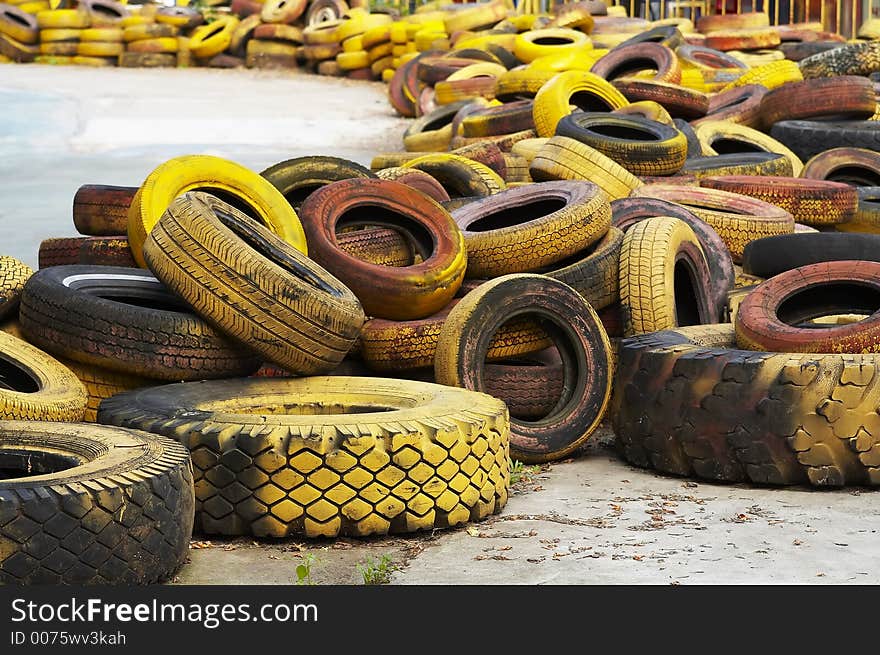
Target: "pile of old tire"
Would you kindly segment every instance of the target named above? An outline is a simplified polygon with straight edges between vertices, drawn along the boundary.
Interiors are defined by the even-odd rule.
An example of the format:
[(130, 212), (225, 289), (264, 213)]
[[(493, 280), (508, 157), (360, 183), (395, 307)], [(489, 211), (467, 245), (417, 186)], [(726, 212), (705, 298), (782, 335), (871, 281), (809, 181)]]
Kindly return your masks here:
[[(41, 269), (29, 278), (20, 295), (19, 329), (30, 341), (64, 359), (83, 381), (99, 422), (171, 437), (187, 446), (194, 466), (195, 528), (200, 533), (275, 537), (385, 534), (451, 526), (499, 512), (506, 502), (510, 477), (508, 407), (498, 399), (463, 388), (390, 379), (350, 376), (368, 370), (346, 358), (360, 333), (366, 307), (387, 317), (422, 317), (447, 303), (461, 284), (467, 257), (462, 236), (448, 212), (427, 196), (400, 182), (379, 179), (358, 164), (329, 156), (284, 161), (259, 174), (217, 157), (177, 157), (156, 168), (139, 188), (84, 186), (74, 199), (74, 224), (86, 237), (46, 240), (41, 249)], [(336, 277), (320, 264), (325, 257), (341, 268)], [(107, 266), (106, 260), (131, 257), (130, 266)], [(571, 347), (579, 365), (586, 356), (579, 342)], [(409, 262), (399, 260), (401, 247), (408, 249)], [(607, 363), (599, 367), (607, 381)]]

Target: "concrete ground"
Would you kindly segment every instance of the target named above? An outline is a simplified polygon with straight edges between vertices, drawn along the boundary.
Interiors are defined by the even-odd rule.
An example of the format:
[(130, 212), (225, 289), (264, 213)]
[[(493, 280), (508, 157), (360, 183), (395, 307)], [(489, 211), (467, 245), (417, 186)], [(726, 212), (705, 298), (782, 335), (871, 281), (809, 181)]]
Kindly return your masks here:
[[(363, 584), (365, 575), (380, 576), (383, 555), (391, 561), (391, 584), (763, 584), (880, 583), (880, 504), (876, 493), (865, 488), (828, 491), (725, 486), (661, 476), (629, 466), (615, 454), (612, 434), (603, 428), (575, 458), (525, 472), (503, 511), (483, 522), (445, 531), (404, 537), (310, 541), (194, 538), (190, 560), (173, 582), (183, 584), (293, 584), (297, 566), (305, 561), (314, 584)], [(197, 70), (120, 70), (0, 65), (0, 226), (0, 252), (35, 265), (38, 243), (46, 237), (74, 235), (70, 206), (75, 189), (85, 183), (138, 185), (154, 166), (175, 155), (207, 152), (228, 157), (257, 170), (292, 156), (333, 153), (367, 165), (375, 152), (398, 149), (406, 122), (393, 116), (381, 85), (292, 74)]]

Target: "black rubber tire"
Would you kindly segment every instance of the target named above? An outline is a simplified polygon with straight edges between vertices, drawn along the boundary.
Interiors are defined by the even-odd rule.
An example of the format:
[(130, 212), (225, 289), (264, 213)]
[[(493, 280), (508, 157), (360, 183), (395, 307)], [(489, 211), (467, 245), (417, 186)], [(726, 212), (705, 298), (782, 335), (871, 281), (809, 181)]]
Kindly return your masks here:
[(119, 394), (100, 404), (100, 422), (144, 429), (181, 441), (192, 453), (196, 498), (196, 531), (214, 534), (252, 534), (259, 537), (366, 535), (430, 530), (481, 519), (499, 511), (507, 501), (509, 477), (507, 408), (496, 398), (432, 384), (376, 378), (335, 376), (299, 378), (254, 378), (168, 385)]
[[(194, 494), (190, 457), (182, 445), (165, 438), (133, 430), (90, 425), (16, 421), (2, 421), (0, 429), (0, 493), (0, 584), (148, 584), (166, 580), (183, 564), (188, 553), (193, 524)], [(27, 477), (11, 477), (23, 469), (32, 473)]]
[(744, 250), (742, 267), (744, 272), (764, 278), (769, 278), (792, 269), (820, 262), (848, 260), (858, 260), (880, 262), (880, 234), (871, 234), (819, 232), (820, 233), (796, 233), (763, 238), (748, 243)]
[(144, 256), (149, 267), (165, 285), (189, 303), (195, 311), (222, 331), (271, 361), (296, 374), (309, 375), (329, 372), (339, 364), (351, 348), (365, 319), (360, 303), (351, 291), (321, 267), (260, 224), (221, 200), (207, 193), (189, 193), (174, 201), (151, 232), (144, 245)]
[(557, 124), (556, 135), (572, 138), (601, 152), (634, 174), (662, 176), (676, 174), (684, 164), (687, 154), (687, 141), (685, 136), (673, 126), (636, 116), (616, 116), (608, 113), (590, 112), (576, 112), (563, 117)]
[(316, 190), (330, 183), (350, 178), (376, 178), (375, 173), (363, 166), (352, 161), (332, 156), (305, 156), (284, 161), (263, 170), (260, 174), (282, 193), (294, 209), (298, 210), (307, 197)]
[(659, 43), (675, 50), (684, 43), (684, 37), (680, 30), (674, 25), (663, 26), (655, 27), (640, 33), (622, 42), (616, 46), (618, 48), (635, 44), (648, 42)]
[(485, 389), (483, 365), (488, 348), (497, 329), (512, 317), (524, 315), (538, 316), (554, 342), (563, 363), (563, 392), (558, 402), (548, 415), (537, 421), (511, 420), (510, 455), (523, 462), (540, 462), (559, 459), (575, 451), (591, 436), (602, 420), (609, 398), (613, 374), (611, 370), (611, 347), (606, 331), (592, 307), (575, 291), (563, 283), (543, 276), (530, 274), (514, 274), (500, 277), (482, 284), (462, 299), (450, 313), (441, 330), (435, 357), (435, 376), (438, 383), (478, 390)]
[[(827, 486), (880, 484), (876, 463), (877, 451), (870, 440), (863, 449), (852, 445), (875, 414), (878, 401), (876, 387), (869, 382), (878, 357), (869, 355), (804, 355), (736, 350), (733, 325), (727, 324), (657, 332), (622, 341), (612, 410), (613, 428), (624, 456), (631, 464), (677, 475), (693, 475), (710, 480), (774, 485), (807, 484)], [(832, 406), (842, 405), (843, 415), (833, 412)]]
[(701, 143), (695, 131), (689, 122), (680, 118), (673, 119), (674, 126), (686, 137), (687, 146), (686, 155), (687, 159), (702, 156), (703, 152)]
[(783, 42), (776, 48), (783, 53), (786, 59), (796, 62), (800, 62), (805, 59), (814, 55), (838, 48), (842, 46), (841, 42), (833, 41), (810, 41), (806, 42)]
[(735, 271), (729, 250), (722, 239), (714, 229), (683, 206), (664, 200), (648, 198), (624, 198), (611, 201), (612, 215), (612, 225), (624, 232), (640, 221), (657, 216), (668, 216), (680, 219), (690, 226), (703, 249), (709, 272), (709, 294), (716, 312), (712, 316), (712, 321), (720, 320), (727, 302), (727, 292), (734, 287)]
[(774, 124), (770, 131), (770, 135), (793, 151), (801, 160), (806, 161), (815, 155), (832, 148), (843, 147), (857, 147), (876, 151), (880, 151), (880, 121), (781, 121)]
[(37, 272), (27, 281), (21, 298), (20, 317), (22, 329), (28, 340), (49, 352), (60, 356), (126, 373), (172, 381), (248, 375), (259, 367), (262, 359), (218, 332), (169, 291), (148, 271), (136, 268), (85, 266), (76, 265), (51, 267)]

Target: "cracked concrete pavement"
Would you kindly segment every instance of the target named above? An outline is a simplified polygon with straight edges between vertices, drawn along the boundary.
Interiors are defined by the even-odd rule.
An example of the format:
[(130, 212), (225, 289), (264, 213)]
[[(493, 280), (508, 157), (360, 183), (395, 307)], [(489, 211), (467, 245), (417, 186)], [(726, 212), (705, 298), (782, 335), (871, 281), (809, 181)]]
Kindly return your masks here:
[[(259, 541), (195, 536), (189, 562), (173, 581), (179, 584), (293, 584), (304, 555), (314, 555), (310, 573), (315, 584), (362, 584), (360, 567), (387, 554), (398, 569), (390, 575), (391, 584), (698, 584), (825, 583), (876, 584), (880, 581), (880, 507), (876, 493), (865, 488), (824, 491), (717, 485), (663, 476), (630, 467), (615, 454), (612, 434), (604, 428), (577, 457), (529, 473), (515, 488), (505, 510), (483, 522), (431, 534), (365, 539)], [(75, 235), (70, 210), (73, 193), (84, 183), (136, 185), (161, 161), (185, 153), (208, 153), (228, 157), (257, 170), (292, 156), (333, 153), (367, 165), (375, 152), (398, 149), (406, 123), (392, 114), (382, 85), (285, 73), (200, 70), (129, 70), (0, 65), (0, 249), (35, 266), (39, 242), (47, 237)]]

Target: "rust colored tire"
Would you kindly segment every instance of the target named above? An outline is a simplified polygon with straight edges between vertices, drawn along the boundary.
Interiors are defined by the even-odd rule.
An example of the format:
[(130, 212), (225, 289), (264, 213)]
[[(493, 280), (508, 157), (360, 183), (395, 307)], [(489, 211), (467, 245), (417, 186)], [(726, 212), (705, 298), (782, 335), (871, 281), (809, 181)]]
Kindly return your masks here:
[(137, 267), (133, 257), (126, 237), (111, 237), (81, 237), (46, 239), (40, 245), (38, 256), (39, 269), (53, 266), (79, 264), (88, 265)]
[(421, 58), (417, 64), (417, 77), (422, 83), (433, 86), (440, 82), (445, 80), (454, 73), (475, 63), (473, 59), (440, 55), (442, 56), (432, 56)]
[(777, 177), (767, 178), (752, 176), (716, 176), (702, 179), (700, 183), (703, 187), (731, 192), (759, 199), (782, 208), (791, 214), (796, 222), (813, 226), (833, 225), (847, 221), (852, 217), (857, 208), (858, 198), (855, 188), (846, 184), (828, 181), (789, 177)]
[(287, 160), (274, 165), (264, 170), (259, 174), (279, 190), (291, 206), (297, 211), (311, 193), (328, 184), (346, 179), (367, 179), (376, 177), (372, 171), (352, 161), (332, 156), (307, 156)]
[(504, 401), (512, 418), (523, 420), (539, 420), (551, 412), (558, 402), (563, 392), (564, 373), (561, 361), (546, 361), (538, 355), (486, 365), (484, 369), (485, 392)]
[(576, 112), (565, 117), (557, 124), (556, 135), (572, 138), (601, 152), (635, 175), (670, 175), (678, 172), (684, 164), (687, 156), (687, 138), (676, 127), (635, 116), (617, 116), (606, 113), (588, 112)]
[(462, 146), (451, 151), (452, 154), (472, 160), (484, 165), (489, 168), (501, 177), (505, 178), (507, 174), (507, 163), (505, 158), (506, 153), (502, 152), (500, 148), (492, 142), (479, 140), (479, 141)]
[(710, 48), (722, 51), (738, 51), (747, 50), (770, 49), (777, 47), (781, 42), (779, 31), (774, 28), (760, 28), (739, 30), (719, 31), (708, 34), (704, 42), (704, 46)]
[(438, 153), (422, 156), (404, 163), (403, 167), (421, 170), (433, 176), (447, 191), (451, 199), (473, 197), (485, 197), (497, 193), (506, 187), (502, 178), (489, 167), (474, 160), (452, 154)]
[(470, 138), (474, 137), (495, 136), (534, 129), (533, 100), (521, 100), (502, 104), (504, 105), (478, 109), (464, 117), (461, 122), (462, 136)]
[(618, 46), (602, 57), (592, 67), (590, 71), (609, 81), (635, 74), (641, 71), (652, 70), (657, 72), (651, 79), (676, 84), (681, 82), (682, 73), (680, 64), (673, 50), (662, 44), (650, 42), (645, 42)]
[(51, 267), (37, 272), (28, 280), (21, 298), (20, 317), (22, 329), (29, 342), (59, 356), (129, 374), (171, 381), (190, 380), (245, 375), (258, 368), (260, 361), (252, 352), (234, 343), (193, 313), (187, 305), (164, 287), (153, 275), (143, 269), (102, 266), (76, 266)]
[(462, 232), (467, 250), (467, 277), (484, 278), (529, 271), (549, 266), (586, 248), (603, 236), (610, 226), (611, 215), (608, 200), (595, 184), (588, 182), (559, 181), (538, 183), (505, 190), (488, 198), (476, 201), (454, 211), (452, 216)]
[(701, 46), (685, 44), (676, 49), (676, 55), (683, 61), (693, 66), (717, 69), (741, 69), (746, 70), (748, 66), (736, 58), (721, 51)]
[(719, 175), (793, 176), (793, 168), (790, 160), (781, 154), (765, 152), (744, 152), (707, 156), (698, 156), (687, 159), (681, 173), (695, 176), (697, 180), (710, 176)]
[(414, 260), (413, 250), (405, 236), (393, 229), (377, 228), (365, 228), (343, 232), (337, 235), (338, 244), (341, 250), (358, 259), (375, 264), (385, 266), (411, 266)]
[(777, 122), (784, 120), (813, 119), (827, 117), (858, 120), (870, 118), (875, 112), (877, 104), (876, 95), (872, 82), (866, 78), (853, 76), (840, 76), (830, 78), (808, 79), (798, 83), (787, 84), (768, 92), (761, 101), (761, 119), (764, 127), (768, 129)]
[(137, 191), (137, 187), (130, 187), (99, 185), (83, 185), (76, 192), (73, 202), (73, 222), (78, 232), (83, 235), (90, 236), (123, 236), (127, 234), (128, 211), (132, 200)]
[(812, 157), (805, 164), (800, 176), (804, 178), (840, 182), (860, 187), (871, 187), (880, 186), (880, 154), (876, 151), (853, 147), (843, 147), (827, 150)]
[(689, 120), (700, 118), (707, 114), (709, 106), (709, 96), (701, 92), (669, 83), (657, 81), (628, 78), (613, 81), (613, 85), (631, 102), (647, 100), (655, 101), (666, 109), (673, 118), (682, 118)]
[(606, 332), (594, 310), (578, 293), (563, 283), (539, 275), (517, 274), (500, 277), (483, 284), (461, 300), (451, 312), (441, 331), (435, 358), (435, 377), (439, 383), (476, 390), (485, 388), (484, 360), (494, 332), (514, 315), (533, 315), (542, 319), (562, 358), (564, 379), (562, 396), (549, 414), (537, 422), (512, 419), (510, 442), (511, 456), (525, 462), (542, 462), (561, 458), (577, 449), (591, 436), (602, 420), (609, 400), (611, 388), (611, 346)]
[[(739, 347), (754, 350), (793, 353), (859, 353), (880, 352), (880, 313), (876, 312), (880, 299), (880, 263), (856, 260), (814, 263), (782, 273), (760, 284), (740, 304), (736, 319), (736, 339)], [(803, 325), (815, 318), (836, 314), (862, 314), (870, 317), (855, 323), (817, 328)]]
[(710, 97), (708, 112), (705, 117), (694, 122), (696, 126), (702, 121), (727, 121), (757, 128), (761, 126), (761, 113), (762, 99), (768, 92), (766, 87), (756, 84), (749, 84), (715, 94)]
[(395, 111), (402, 116), (412, 118), (417, 117), (417, 105), (415, 97), (409, 97), (404, 89), (407, 82), (407, 78), (411, 76), (417, 85), (418, 81), (415, 78), (415, 72), (417, 69), (418, 63), (416, 59), (412, 59), (401, 66), (396, 70), (388, 86), (388, 97), (391, 104)]
[(400, 182), (422, 192), (434, 200), (441, 203), (450, 200), (448, 193), (436, 179), (427, 173), (418, 169), (401, 167), (390, 167), (377, 170), (375, 175), (381, 179)]
[(739, 263), (746, 243), (759, 238), (781, 234), (791, 233), (794, 229), (794, 219), (787, 211), (765, 202), (733, 193), (697, 187), (666, 185), (646, 185), (634, 191), (631, 195), (635, 197), (645, 197), (671, 201), (683, 205), (716, 230), (727, 246), (735, 263)]
[(765, 12), (735, 12), (737, 13), (715, 14), (705, 15), (700, 17), (695, 24), (698, 31), (704, 34), (726, 30), (730, 30), (764, 28), (770, 26), (769, 15)]
[[(352, 290), (361, 302), (367, 315), (398, 320), (421, 318), (431, 315), (445, 306), (454, 295), (464, 276), (466, 264), (466, 251), (461, 233), (450, 215), (426, 195), (401, 183), (377, 179), (350, 179), (328, 185), (313, 193), (302, 206), (301, 212), (311, 256)], [(340, 249), (336, 235), (337, 229), (349, 226), (376, 226), (396, 229), (407, 235), (422, 259), (420, 263), (404, 267), (385, 267), (358, 260)]]
[[(374, 370), (381, 372), (417, 371), (433, 366), (439, 334), (451, 311), (460, 300), (454, 299), (440, 311), (426, 318), (408, 321), (393, 321), (375, 318), (367, 321), (363, 327), (361, 337), (361, 357)], [(500, 328), (493, 338), (486, 355), (488, 361), (501, 361), (507, 358), (520, 357), (537, 352), (550, 346), (552, 342), (542, 328), (534, 321), (523, 318), (512, 320)]]
[(734, 265), (729, 251), (725, 243), (714, 229), (686, 208), (673, 202), (650, 198), (625, 198), (612, 201), (612, 225), (625, 232), (634, 225), (643, 220), (659, 216), (666, 216), (676, 218), (686, 223), (694, 233), (704, 253), (709, 272), (708, 290), (711, 301), (710, 307), (715, 313), (709, 316), (712, 322), (719, 320), (726, 304), (728, 291), (733, 288), (735, 279)]

